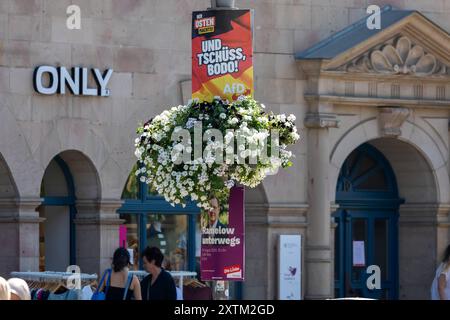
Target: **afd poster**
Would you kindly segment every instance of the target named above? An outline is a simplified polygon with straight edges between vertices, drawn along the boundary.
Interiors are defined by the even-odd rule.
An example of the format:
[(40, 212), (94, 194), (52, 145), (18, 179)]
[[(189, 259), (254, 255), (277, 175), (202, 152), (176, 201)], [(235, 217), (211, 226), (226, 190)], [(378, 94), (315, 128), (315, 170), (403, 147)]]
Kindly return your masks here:
[(192, 98), (211, 102), (215, 97), (219, 97), (230, 102), (235, 101), (242, 95), (253, 96), (253, 49), (252, 10), (225, 10), (221, 11), (202, 11), (193, 13), (192, 38)]
[(213, 203), (213, 209), (211, 209), (204, 215), (202, 215), (201, 224), (202, 233), (201, 244), (201, 281), (219, 280), (236, 281), (244, 281), (245, 248), (244, 241), (245, 232), (244, 227), (244, 187), (233, 187), (230, 194), (228, 215), (224, 218), (218, 210), (214, 210), (215, 206), (222, 207), (219, 203)]

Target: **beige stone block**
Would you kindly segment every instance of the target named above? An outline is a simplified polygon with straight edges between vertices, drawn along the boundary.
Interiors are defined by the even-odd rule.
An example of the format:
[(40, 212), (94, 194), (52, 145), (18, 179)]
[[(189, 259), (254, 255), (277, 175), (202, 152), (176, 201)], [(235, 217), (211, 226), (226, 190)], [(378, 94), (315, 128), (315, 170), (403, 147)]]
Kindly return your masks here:
[[(275, 17), (274, 13), (275, 9), (274, 3), (271, 1), (243, 1), (242, 8), (250, 8), (254, 9), (254, 25), (256, 29), (263, 28), (272, 28), (275, 23)], [(283, 3), (277, 2), (281, 4)]]
[(295, 59), (293, 55), (265, 54), (267, 53), (255, 53), (254, 58), (254, 67), (256, 76), (266, 78), (273, 77), (287, 79), (296, 79), (298, 75), (298, 69), (296, 65)]
[(94, 33), (93, 26), (93, 22), (92, 18), (81, 18), (81, 29), (79, 30), (76, 29), (72, 30), (67, 28), (66, 23), (67, 19), (64, 17), (52, 17), (51, 36), (51, 40), (54, 42), (61, 42), (75, 44), (94, 44), (94, 39), (93, 35)]
[(8, 107), (15, 116), (16, 119), (19, 120), (29, 121), (31, 118), (32, 109), (31, 102), (31, 97), (28, 95), (11, 94), (6, 97)]
[[(127, 121), (136, 111), (140, 107), (137, 104), (135, 99), (118, 98), (114, 98), (112, 102), (112, 124), (115, 126), (124, 125)], [(136, 123), (136, 127), (137, 129), (137, 121)], [(132, 130), (134, 133), (135, 129)]]
[[(34, 154), (43, 140), (49, 135), (51, 131), (53, 126), (51, 123), (47, 124), (32, 122), (30, 120), (26, 121), (19, 121), (18, 123), (21, 128), (21, 130), (24, 134), (26, 140), (32, 154)], [(31, 104), (30, 102), (29, 113), (28, 119), (31, 119)]]
[(112, 120), (112, 97), (95, 97), (78, 96), (71, 98), (73, 105), (72, 111), (73, 113), (73, 117), (86, 120), (91, 123), (96, 125), (103, 124), (110, 124)]
[(149, 33), (147, 28), (143, 28), (144, 26), (141, 21), (113, 20), (112, 27), (112, 43), (115, 45), (128, 46), (149, 47), (147, 43), (145, 38), (149, 37)]
[(17, 41), (13, 40), (15, 41), (10, 41), (5, 45), (5, 49), (7, 57), (7, 63), (12, 67), (31, 67), (31, 48), (30, 42), (26, 41)]
[(13, 93), (31, 95), (34, 91), (32, 83), (33, 83), (33, 69), (25, 68), (10, 68), (10, 84), (11, 92)]
[(152, 49), (183, 50), (190, 50), (191, 44), (191, 36), (192, 36), (190, 24), (185, 24), (162, 22), (158, 22), (152, 20), (148, 21), (140, 21), (140, 28), (135, 35), (141, 42), (141, 46)]
[(32, 108), (32, 120), (38, 122), (55, 120), (61, 117), (72, 117), (72, 105), (70, 99), (68, 95), (57, 95), (53, 96), (41, 95), (37, 94), (32, 96), (31, 100)]
[[(74, 163), (89, 168), (95, 168), (95, 171), (102, 167), (108, 157), (109, 151), (105, 141), (95, 134), (92, 128), (99, 127), (82, 119), (78, 120), (70, 119), (61, 119), (56, 123), (56, 128), (61, 144), (63, 150), (79, 150), (86, 156), (81, 158), (79, 157), (75, 158)], [(79, 194), (86, 195), (86, 199), (92, 199), (91, 195), (95, 193), (96, 197), (101, 195), (95, 191), (97, 187), (96, 184), (98, 180), (95, 180), (96, 174), (87, 171), (88, 178), (92, 179), (90, 184), (83, 185), (83, 190), (78, 190)], [(87, 157), (91, 161), (85, 161)], [(77, 199), (83, 199), (80, 195)], [(97, 190), (100, 192), (101, 188)]]
[(93, 44), (105, 46), (113, 44), (114, 27), (118, 22), (112, 19), (93, 19), (92, 21), (93, 31), (92, 29)]
[(56, 43), (51, 43), (31, 42), (31, 66), (36, 67), (41, 65), (62, 66), (68, 68), (72, 68), (71, 53), (71, 48), (70, 44)]
[[(120, 199), (122, 195), (126, 181), (122, 181), (122, 177), (120, 167), (116, 161), (110, 157), (107, 160), (103, 166), (99, 171), (100, 178), (102, 187), (102, 196), (108, 199)], [(118, 240), (114, 243), (118, 243)]]
[(311, 6), (287, 5), (275, 5), (273, 14), (274, 16), (274, 28), (299, 29), (310, 29), (312, 21), (311, 10)]
[(6, 40), (8, 37), (8, 15), (4, 13), (6, 12), (0, 10), (0, 40)]
[(5, 93), (10, 92), (10, 69), (6, 67), (0, 67), (0, 91), (1, 93)]
[(41, 6), (41, 1), (37, 0), (13, 0), (9, 1), (10, 5), (9, 8), (9, 12), (10, 14), (21, 15), (35, 16), (40, 14)]
[(95, 1), (87, 0), (77, 0), (75, 4), (79, 6), (81, 10), (82, 17), (87, 18), (111, 18), (112, 16), (111, 0), (99, 0)]
[(256, 52), (277, 53), (283, 53), (294, 54), (293, 38), (294, 40), (294, 31), (286, 29), (274, 29), (262, 28), (255, 31), (255, 40), (254, 47)]
[(75, 66), (79, 66), (92, 67), (98, 68), (102, 71), (109, 68), (112, 68), (114, 64), (113, 52), (113, 48), (103, 46), (85, 45), (72, 45), (71, 48), (72, 53), (71, 55), (72, 59), (71, 63)]
[(445, 164), (445, 159), (443, 159), (442, 155), (435, 142), (431, 139), (427, 133), (422, 130), (415, 129), (411, 136), (411, 141), (426, 154), (434, 169), (439, 168)]
[(124, 47), (116, 49), (114, 53), (114, 69), (118, 72), (146, 72), (150, 73), (154, 72), (155, 68), (154, 63), (154, 53), (152, 50), (141, 48)]
[(159, 74), (169, 73), (167, 72), (183, 75), (190, 77), (192, 72), (192, 60), (190, 51), (161, 50), (154, 50), (155, 66), (155, 72)]
[(203, 5), (204, 1), (183, 0), (179, 1), (153, 0), (154, 6), (151, 12), (150, 18), (159, 21), (163, 21), (173, 23), (191, 25), (192, 20), (192, 16), (191, 12), (204, 8), (203, 9), (210, 5), (210, 3)]
[[(67, 7), (71, 5), (73, 1), (69, 0), (43, 0), (43, 15), (47, 17), (66, 17), (66, 11)], [(82, 11), (81, 10), (82, 17), (83, 15), (83, 10), (81, 6)]]
[(301, 29), (303, 30), (294, 30), (294, 53), (298, 53), (309, 48), (316, 43), (323, 39), (326, 36), (323, 36), (319, 30), (311, 29), (313, 30), (305, 30)]
[(307, 166), (307, 157), (296, 150), (301, 146), (297, 145), (289, 148), (295, 154), (295, 158), (292, 159), (293, 165), (292, 167), (285, 169), (280, 169), (276, 175), (272, 175), (267, 177), (264, 183), (265, 188), (268, 199), (272, 202), (280, 203), (299, 202), (307, 202), (307, 196), (306, 189), (308, 167)]
[(115, 97), (114, 98), (118, 97), (122, 98), (123, 97), (131, 97), (133, 92), (132, 87), (133, 83), (132, 78), (132, 74), (130, 73), (113, 73), (113, 74), (110, 81), (109, 88), (111, 92), (111, 97)]
[(40, 33), (40, 21), (39, 17), (27, 16), (15, 16), (13, 15), (9, 17), (9, 39), (14, 40), (38, 40)]
[(259, 78), (256, 81), (255, 91), (257, 99), (267, 104), (273, 103), (288, 104), (294, 104), (296, 95), (296, 80), (281, 79)]
[(157, 96), (163, 95), (167, 92), (168, 82), (168, 78), (160, 75), (154, 74), (135, 73), (133, 77), (133, 94), (135, 98), (154, 98)]
[(138, 0), (112, 0), (112, 12), (114, 17), (126, 20), (138, 20), (147, 19), (150, 14), (155, 11), (156, 4), (154, 1)]

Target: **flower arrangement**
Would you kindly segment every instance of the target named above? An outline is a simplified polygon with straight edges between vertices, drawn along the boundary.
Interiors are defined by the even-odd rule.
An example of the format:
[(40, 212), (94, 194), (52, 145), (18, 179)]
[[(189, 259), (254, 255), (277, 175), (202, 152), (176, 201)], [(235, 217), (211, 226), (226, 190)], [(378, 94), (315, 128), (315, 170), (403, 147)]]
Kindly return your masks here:
[(287, 150), (288, 146), (295, 143), (299, 138), (295, 124), (295, 115), (276, 115), (264, 111), (265, 107), (250, 97), (241, 97), (235, 102), (229, 103), (216, 97), (212, 102), (191, 101), (188, 105), (175, 107), (165, 111), (141, 126), (137, 130), (138, 137), (135, 141), (136, 154), (139, 166), (135, 173), (142, 182), (146, 182), (151, 190), (163, 196), (173, 206), (179, 204), (185, 206), (186, 200), (196, 201), (198, 206), (206, 210), (210, 208), (209, 200), (213, 195), (222, 203), (228, 203), (229, 191), (237, 183), (250, 187), (257, 187), (267, 175), (274, 174), (280, 167), (285, 168), (291, 166), (292, 152)]

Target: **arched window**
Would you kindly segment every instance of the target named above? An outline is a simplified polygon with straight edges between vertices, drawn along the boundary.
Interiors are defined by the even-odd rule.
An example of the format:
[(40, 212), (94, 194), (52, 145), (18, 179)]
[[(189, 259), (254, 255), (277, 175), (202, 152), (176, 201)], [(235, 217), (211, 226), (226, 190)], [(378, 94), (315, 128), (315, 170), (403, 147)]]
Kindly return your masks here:
[(152, 194), (146, 183), (142, 183), (134, 174), (136, 167), (134, 167), (126, 182), (122, 194), (122, 199), (124, 203), (118, 212), (125, 223), (121, 230), (122, 246), (133, 249), (133, 261), (135, 269), (142, 269), (142, 261), (139, 257), (144, 248), (148, 246), (154, 246), (159, 247), (165, 256), (164, 266), (169, 270), (178, 271), (183, 270), (198, 271), (200, 254), (200, 211), (195, 203), (189, 202), (184, 209), (180, 206), (172, 207), (163, 197)]

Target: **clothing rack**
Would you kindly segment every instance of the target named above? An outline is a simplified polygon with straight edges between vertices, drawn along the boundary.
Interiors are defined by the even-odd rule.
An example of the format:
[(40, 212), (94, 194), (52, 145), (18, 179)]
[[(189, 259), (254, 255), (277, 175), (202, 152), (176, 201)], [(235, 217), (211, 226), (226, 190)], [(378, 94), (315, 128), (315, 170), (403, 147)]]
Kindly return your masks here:
[[(170, 273), (173, 278), (175, 278), (179, 279), (179, 284), (178, 286), (181, 291), (181, 299), (183, 299), (183, 288), (184, 278), (187, 277), (195, 277), (197, 276), (197, 272), (185, 271), (166, 271)], [(130, 273), (137, 276), (140, 281), (148, 275), (149, 273), (145, 271), (139, 270), (141, 271), (130, 271)]]
[(98, 277), (97, 274), (78, 274), (67, 272), (60, 272), (46, 271), (44, 272), (11, 272), (11, 277), (20, 278), (28, 282), (53, 283), (60, 283), (66, 281), (71, 277), (73, 278), (75, 275), (79, 276), (81, 283), (85, 285), (90, 284), (96, 281)]
[[(80, 280), (80, 286), (83, 287), (96, 285), (97, 281), (97, 274), (79, 274), (68, 272), (56, 272), (52, 271), (38, 272), (27, 272), (10, 272), (11, 277), (23, 279), (28, 285), (31, 291), (41, 289), (51, 293), (50, 295), (57, 292), (60, 288), (66, 289), (69, 295), (71, 291), (67, 282), (73, 279), (77, 281)], [(77, 293), (74, 295), (78, 298), (71, 297), (70, 300), (80, 300), (82, 295), (81, 290), (76, 290)]]

